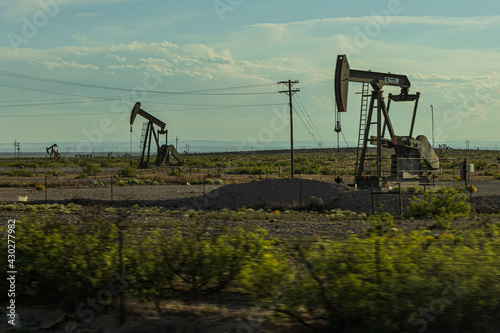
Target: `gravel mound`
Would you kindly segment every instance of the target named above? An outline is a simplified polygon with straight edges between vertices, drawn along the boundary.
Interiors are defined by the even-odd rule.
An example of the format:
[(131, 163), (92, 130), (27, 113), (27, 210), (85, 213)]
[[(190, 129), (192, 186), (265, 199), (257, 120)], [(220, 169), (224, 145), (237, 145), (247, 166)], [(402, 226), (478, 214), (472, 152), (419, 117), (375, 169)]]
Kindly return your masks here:
[(354, 190), (342, 184), (305, 179), (295, 178), (285, 178), (281, 179), (267, 179), (251, 183), (226, 185), (206, 194), (206, 202), (210, 208), (216, 209), (223, 208), (237, 208), (245, 206), (248, 208), (262, 208), (285, 207), (311, 206), (331, 203), (340, 197)]
[[(206, 194), (205, 199), (200, 198), (197, 202), (204, 202), (204, 208), (213, 209), (229, 208), (234, 209), (244, 207), (257, 209), (264, 208), (276, 209), (303, 208), (339, 209), (362, 213), (372, 213), (372, 207), (371, 190), (356, 190), (343, 184), (306, 179), (294, 178), (284, 178), (282, 179), (268, 179), (250, 183), (225, 185)], [(399, 213), (399, 195), (375, 195), (375, 209), (393, 213)], [(403, 207), (407, 207), (413, 195), (404, 194), (402, 199)]]

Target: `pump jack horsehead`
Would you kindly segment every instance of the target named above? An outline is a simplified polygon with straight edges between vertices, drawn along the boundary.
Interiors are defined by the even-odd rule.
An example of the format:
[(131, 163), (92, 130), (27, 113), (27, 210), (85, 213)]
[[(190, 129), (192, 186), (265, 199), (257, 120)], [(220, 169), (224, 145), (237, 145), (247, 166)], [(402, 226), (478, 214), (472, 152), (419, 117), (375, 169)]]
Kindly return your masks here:
[[(132, 126), (137, 115), (144, 117), (148, 122), (144, 124), (141, 142), (142, 149), (141, 158), (139, 165), (139, 168), (149, 168), (150, 164), (150, 158), (152, 139), (154, 138), (157, 150), (155, 165), (160, 166), (166, 164), (170, 164), (170, 155), (177, 160), (177, 165), (183, 165), (183, 160), (173, 145), (167, 145), (167, 138), (168, 130), (165, 129), (166, 124), (157, 118), (148, 113), (141, 108), (141, 103), (137, 102), (132, 109), (130, 120), (130, 130), (132, 133)], [(165, 135), (165, 144), (160, 145), (160, 135)], [(160, 129), (156, 131), (154, 127), (156, 124)]]
[[(358, 148), (355, 175), (355, 182), (359, 188), (372, 185), (379, 187), (387, 181), (396, 181), (400, 182), (409, 181), (425, 184), (434, 180), (434, 172), (439, 169), (439, 159), (427, 138), (423, 135), (412, 138), (420, 93), (409, 94), (410, 82), (406, 75), (356, 70), (350, 68), (346, 55), (338, 55), (337, 59), (335, 77), (335, 96), (337, 108), (337, 112), (346, 112), (349, 82), (363, 83), (363, 91), (359, 132)], [(415, 102), (409, 134), (408, 136), (397, 136), (388, 113), (392, 102)], [(382, 174), (382, 148), (394, 148), (394, 153), (391, 157), (391, 166), (390, 177)], [(389, 94), (387, 107), (384, 101), (382, 88), (386, 85), (400, 87), (401, 91), (398, 95)], [(373, 161), (377, 164), (374, 172), (369, 173), (365, 165), (366, 161)], [(376, 155), (368, 155), (368, 143), (376, 146)], [(371, 125), (376, 125), (376, 136), (370, 136)], [(371, 95), (367, 92), (370, 85), (372, 89)], [(390, 138), (384, 137), (387, 129)]]

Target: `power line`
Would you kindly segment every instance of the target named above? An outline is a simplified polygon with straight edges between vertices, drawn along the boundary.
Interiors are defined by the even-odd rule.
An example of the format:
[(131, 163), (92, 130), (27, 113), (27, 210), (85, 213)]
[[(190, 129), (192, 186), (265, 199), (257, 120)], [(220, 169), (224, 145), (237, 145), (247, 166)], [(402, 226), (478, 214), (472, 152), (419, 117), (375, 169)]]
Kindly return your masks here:
[(95, 103), (100, 102), (104, 102), (113, 100), (117, 99), (115, 97), (101, 98), (96, 97), (92, 98), (88, 98), (82, 97), (83, 98), (79, 100), (65, 101), (40, 102), (34, 103), (17, 104), (5, 105), (0, 105), (0, 108), (13, 108), (17, 107), (38, 106), (57, 105), (72, 104), (76, 104), (93, 102)]
[(341, 130), (340, 134), (341, 133), (344, 140), (346, 144), (346, 146), (351, 152), (352, 153), (356, 154), (357, 152), (350, 147), (345, 137), (343, 132)]
[[(29, 91), (39, 92), (53, 94), (69, 96), (77, 97), (82, 98), (87, 98), (87, 96), (75, 94), (66, 93), (49, 91), (47, 90), (37, 89), (21, 87), (3, 84), (0, 84), (0, 86), (17, 89)], [(121, 97), (119, 96), (115, 97), (117, 98), (117, 99)]]
[[(212, 110), (227, 109), (237, 108), (260, 107), (268, 106), (287, 105), (282, 103), (283, 104), (265, 104), (243, 105), (217, 106), (204, 107), (196, 108), (186, 108), (166, 110), (158, 110), (154, 112), (171, 112), (194, 111)], [(45, 117), (68, 116), (80, 116), (99, 115), (120, 114), (117, 112), (89, 112), (87, 113), (69, 113), (47, 114), (30, 114), (18, 115), (20, 114), (12, 115), (1, 115), (0, 118), (10, 118), (33, 117)]]
[(313, 122), (303, 104), (299, 101), (299, 108), (298, 110), (303, 113), (302, 114), (305, 120), (305, 122), (304, 126), (308, 127), (308, 128), (315, 140), (319, 147), (323, 141)]
[[(55, 99), (50, 102), (46, 99), (32, 100), (27, 100), (21, 101), (17, 100), (13, 101), (3, 101), (3, 103), (21, 103), (19, 104), (0, 105), (0, 108), (21, 107), (31, 106), (48, 105), (67, 104), (97, 101), (101, 101), (118, 100), (122, 98), (119, 96), (100, 97), (94, 96), (88, 96), (75, 94), (71, 94), (38, 89), (34, 89), (2, 84), (0, 86), (17, 89), (31, 91), (78, 97), (78, 99)], [(148, 104), (171, 105), (196, 106), (233, 107), (240, 107), (243, 105), (213, 104), (176, 103), (168, 102), (155, 102), (149, 101)], [(274, 104), (263, 104), (247, 105), (250, 106), (280, 106), (286, 104), (280, 103), (276, 103)], [(24, 102), (36, 103), (38, 104), (33, 104), (23, 103)], [(154, 96), (150, 98), (156, 97)]]
[(293, 109), (297, 112), (295, 112), (304, 126), (304, 127), (310, 136), (316, 143), (317, 144), (319, 144), (319, 141), (311, 130), (308, 125), (303, 119), (303, 118), (300, 113), (302, 112), (300, 111), (294, 106)]
[[(27, 80), (66, 85), (97, 89), (121, 91), (131, 91), (132, 89), (113, 87), (82, 83), (46, 78), (0, 70), (0, 76), (4, 76)], [(272, 83), (268, 83), (266, 84), (249, 85), (241, 86), (236, 86), (221, 88), (217, 88), (198, 90), (178, 92), (158, 91), (144, 91), (148, 93), (175, 95), (252, 95), (271, 94), (275, 94), (278, 92), (259, 92), (237, 93), (214, 93), (214, 91), (219, 91), (240, 89), (266, 86)]]
[(300, 98), (299, 95), (296, 95), (296, 97), (300, 105), (304, 111), (305, 115), (306, 115), (312, 129), (320, 140), (322, 143), (323, 141), (323, 140), (320, 134), (310, 116)]
[[(312, 129), (308, 121), (304, 112), (300, 107), (301, 106), (295, 107), (294, 105), (294, 110), (295, 110), (297, 115), (310, 135), (316, 142), (318, 141), (313, 130)], [(304, 117), (307, 120), (305, 121), (304, 122)]]

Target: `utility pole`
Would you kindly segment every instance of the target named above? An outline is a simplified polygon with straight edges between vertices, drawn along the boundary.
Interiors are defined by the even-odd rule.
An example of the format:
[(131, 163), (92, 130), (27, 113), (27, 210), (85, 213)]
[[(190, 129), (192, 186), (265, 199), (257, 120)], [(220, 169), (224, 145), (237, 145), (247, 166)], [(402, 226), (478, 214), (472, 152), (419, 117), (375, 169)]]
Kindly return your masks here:
[(291, 147), (291, 176), (293, 179), (294, 175), (294, 156), (293, 135), (293, 107), (292, 100), (293, 94), (294, 94), (300, 91), (300, 89), (293, 89), (292, 91), (292, 87), (296, 84), (300, 82), (297, 80), (293, 81), (289, 80), (287, 81), (282, 81), (277, 83), (279, 84), (283, 84), (288, 86), (288, 90), (279, 91), (279, 93), (284, 93), (288, 95), (289, 96), (290, 116), (290, 125)]
[(179, 139), (177, 135), (175, 140), (176, 142), (176, 147), (175, 147), (177, 151), (178, 146), (178, 143)]
[(14, 149), (14, 159), (19, 159), (20, 155), (20, 142), (16, 142), (18, 141), (16, 139), (13, 143)]

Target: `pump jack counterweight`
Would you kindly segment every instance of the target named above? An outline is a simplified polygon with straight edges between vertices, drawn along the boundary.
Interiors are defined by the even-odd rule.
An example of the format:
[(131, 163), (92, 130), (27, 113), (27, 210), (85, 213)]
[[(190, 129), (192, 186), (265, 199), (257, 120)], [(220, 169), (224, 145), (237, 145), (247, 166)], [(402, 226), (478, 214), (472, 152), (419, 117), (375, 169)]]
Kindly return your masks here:
[[(359, 131), (358, 152), (355, 174), (355, 184), (359, 187), (368, 187), (372, 185), (380, 187), (383, 182), (392, 181), (417, 181), (421, 183), (428, 183), (434, 179), (434, 173), (439, 167), (439, 159), (425, 136), (421, 135), (415, 139), (412, 137), (415, 123), (416, 115), (420, 93), (410, 94), (409, 90), (411, 85), (407, 75), (357, 70), (351, 70), (346, 55), (338, 55), (337, 59), (335, 77), (335, 98), (338, 112), (346, 112), (349, 82), (363, 83), (362, 102)], [(409, 135), (405, 136), (397, 136), (388, 113), (392, 102), (415, 102), (414, 106)], [(393, 148), (395, 152), (391, 157), (391, 169), (390, 176), (383, 174), (382, 165), (382, 148)], [(384, 86), (395, 86), (400, 88), (400, 94), (395, 95), (389, 93), (387, 107), (385, 103), (382, 90)], [(376, 169), (375, 174), (366, 172), (365, 163), (371, 157), (375, 157), (375, 163)], [(376, 146), (376, 155), (368, 155), (368, 143)], [(376, 136), (370, 136), (371, 125), (376, 125)], [(367, 85), (372, 87), (372, 94), (368, 96)], [(389, 134), (389, 138), (384, 138), (386, 130)], [(368, 97), (370, 98), (369, 107), (367, 101)]]
[[(182, 165), (183, 161), (181, 157), (174, 146), (167, 144), (167, 138), (168, 130), (165, 129), (166, 124), (157, 118), (148, 113), (141, 108), (141, 103), (137, 102), (134, 106), (131, 113), (130, 122), (131, 129), (137, 115), (141, 116), (147, 120), (143, 138), (142, 147), (141, 159), (139, 164), (139, 168), (146, 169), (150, 167), (150, 158), (152, 139), (154, 138), (157, 150), (155, 165), (160, 166), (166, 164), (170, 164), (169, 158), (171, 154), (177, 161), (177, 165)], [(160, 135), (165, 135), (165, 144), (160, 145)], [(154, 127), (156, 124), (160, 129), (156, 131)]]

